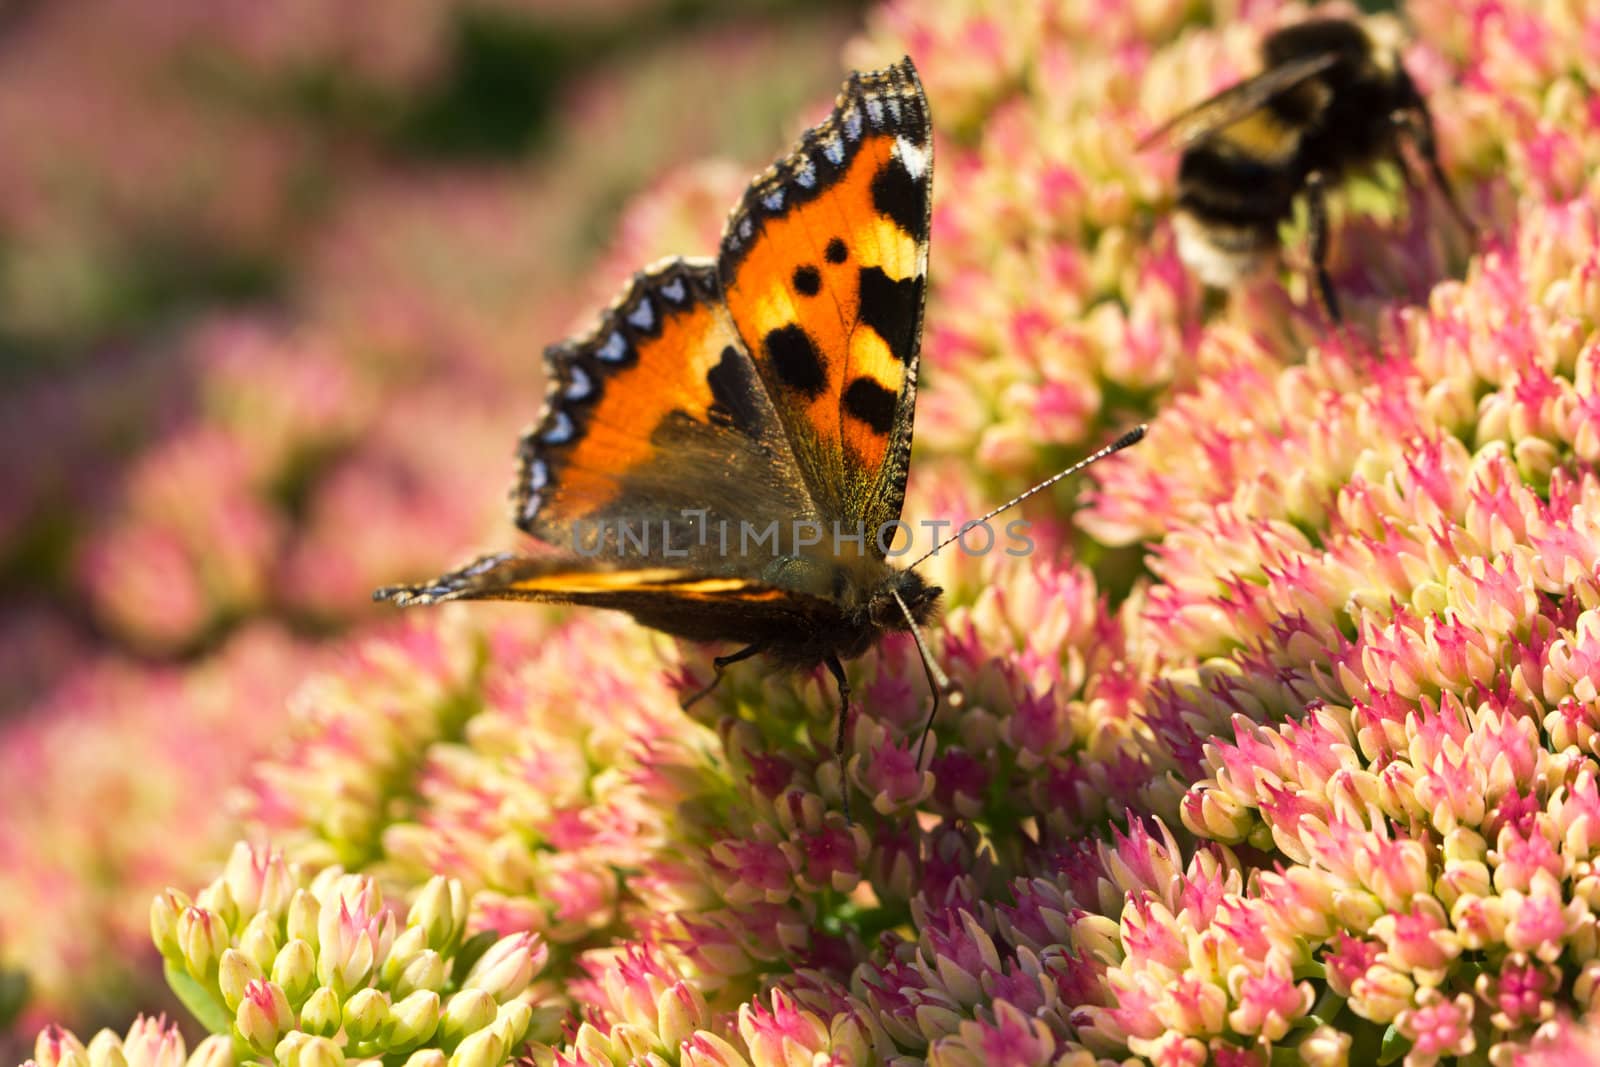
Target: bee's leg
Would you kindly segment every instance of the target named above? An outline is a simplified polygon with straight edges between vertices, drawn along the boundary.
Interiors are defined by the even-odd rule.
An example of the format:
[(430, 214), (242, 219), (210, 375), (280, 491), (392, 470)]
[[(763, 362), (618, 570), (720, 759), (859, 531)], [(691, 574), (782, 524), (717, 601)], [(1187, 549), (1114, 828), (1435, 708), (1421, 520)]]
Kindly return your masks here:
[[(1393, 157), (1400, 170), (1404, 185), (1409, 192), (1420, 188), (1417, 176), (1405, 154), (1396, 143)], [(1409, 108), (1401, 108), (1390, 113), (1390, 121), (1399, 135), (1412, 139), (1412, 113)]]
[(836, 655), (830, 654), (824, 662), (835, 679), (840, 699), (839, 719), (834, 753), (839, 765), (843, 815), (847, 823), (851, 822), (850, 805), (850, 791), (846, 768), (846, 746), (847, 728), (850, 711), (850, 688), (843, 666)]
[(1474, 231), (1474, 224), (1460, 203), (1439, 160), (1433, 122), (1425, 103), (1420, 98), (1395, 114), (1395, 121), (1407, 134), (1427, 169), (1430, 179), (1437, 187), (1452, 215), (1464, 233), (1471, 235)]
[(708, 685), (680, 701), (680, 706), (685, 710), (717, 688), (727, 667), (733, 664), (752, 657), (764, 651), (765, 645), (761, 643), (756, 643), (728, 655), (713, 658), (714, 677)]
[(1328, 223), (1326, 199), (1326, 176), (1320, 171), (1311, 171), (1306, 180), (1309, 222), (1309, 251), (1318, 299), (1324, 312), (1334, 325), (1343, 323), (1337, 296), (1326, 266), (1328, 247)]

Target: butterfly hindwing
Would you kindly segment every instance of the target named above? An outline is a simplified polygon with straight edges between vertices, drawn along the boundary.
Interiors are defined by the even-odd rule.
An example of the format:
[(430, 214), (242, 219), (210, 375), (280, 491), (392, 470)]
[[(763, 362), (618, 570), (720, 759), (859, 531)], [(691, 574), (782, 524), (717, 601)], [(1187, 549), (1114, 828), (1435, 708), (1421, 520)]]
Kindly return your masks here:
[(406, 607), (459, 600), (518, 600), (569, 604), (625, 611), (649, 627), (692, 640), (782, 641), (814, 627), (836, 623), (838, 609), (827, 600), (744, 576), (708, 574), (700, 567), (619, 565), (616, 561), (589, 562), (558, 557), (532, 557), (500, 553), (486, 556), (426, 584), (379, 589), (374, 596)]
[(905, 60), (882, 71), (852, 75), (828, 120), (804, 134), (797, 148), (755, 181), (729, 220), (718, 263), (724, 298), (788, 434), (798, 466), (824, 518), (876, 531), (900, 516), (911, 443), (930, 227), (932, 139), (926, 102), (912, 64)]
[[(548, 544), (591, 556), (630, 554), (639, 562), (687, 550), (707, 563), (717, 524), (814, 515), (781, 422), (721, 300), (714, 266), (708, 261), (667, 260), (637, 277), (590, 335), (552, 347), (546, 354), (549, 377), (546, 412), (519, 444), (519, 474), (512, 494), (516, 525)], [(722, 552), (716, 561), (723, 570), (738, 563)], [(633, 530), (635, 540), (621, 542), (621, 523)], [(613, 543), (598, 541), (609, 526)]]

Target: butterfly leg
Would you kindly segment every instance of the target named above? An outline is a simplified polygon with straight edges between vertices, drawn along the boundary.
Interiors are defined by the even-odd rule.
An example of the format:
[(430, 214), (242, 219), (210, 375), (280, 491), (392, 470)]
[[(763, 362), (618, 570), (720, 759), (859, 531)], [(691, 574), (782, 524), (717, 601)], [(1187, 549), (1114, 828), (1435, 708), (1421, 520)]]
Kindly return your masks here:
[(1326, 177), (1319, 171), (1313, 171), (1306, 179), (1310, 235), (1309, 248), (1318, 299), (1329, 320), (1336, 325), (1342, 322), (1338, 299), (1326, 265), (1328, 250), (1328, 221), (1326, 199)]
[(836, 737), (835, 754), (840, 770), (843, 814), (847, 823), (851, 822), (849, 797), (850, 793), (846, 770), (846, 746), (847, 728), (850, 711), (850, 689), (843, 665), (835, 655), (829, 655), (825, 662), (837, 685), (840, 699), (839, 722)]
[(681, 707), (686, 710), (718, 687), (726, 667), (752, 657), (764, 651), (766, 646), (762, 643), (756, 643), (728, 655), (713, 658), (714, 676), (709, 684), (681, 701)]

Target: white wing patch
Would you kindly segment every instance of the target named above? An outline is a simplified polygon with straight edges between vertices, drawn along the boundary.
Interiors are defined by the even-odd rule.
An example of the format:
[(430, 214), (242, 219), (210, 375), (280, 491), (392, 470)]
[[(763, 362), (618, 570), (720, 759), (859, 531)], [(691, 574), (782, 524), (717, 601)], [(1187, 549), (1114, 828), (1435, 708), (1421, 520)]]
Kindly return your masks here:
[(894, 153), (900, 160), (904, 168), (913, 180), (920, 181), (927, 172), (931, 156), (931, 146), (919, 146), (902, 137), (896, 137)]

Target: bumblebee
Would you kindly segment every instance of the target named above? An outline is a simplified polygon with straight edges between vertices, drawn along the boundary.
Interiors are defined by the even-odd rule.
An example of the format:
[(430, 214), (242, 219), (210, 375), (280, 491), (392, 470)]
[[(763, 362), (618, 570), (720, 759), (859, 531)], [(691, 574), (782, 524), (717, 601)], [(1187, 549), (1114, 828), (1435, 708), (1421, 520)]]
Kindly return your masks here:
[(1440, 166), (1430, 111), (1399, 58), (1395, 23), (1382, 19), (1355, 21), (1329, 18), (1305, 21), (1273, 31), (1262, 43), (1263, 71), (1175, 116), (1144, 139), (1141, 148), (1165, 139), (1181, 149), (1174, 225), (1181, 259), (1208, 285), (1227, 288), (1263, 266), (1278, 246), (1279, 225), (1292, 217), (1297, 196), (1307, 196), (1309, 249), (1318, 299), (1332, 322), (1341, 322), (1339, 303), (1326, 268), (1328, 247), (1327, 190), (1344, 176), (1383, 159), (1395, 159), (1410, 188), (1416, 179), (1400, 147), (1408, 139), (1459, 225), (1470, 232), (1470, 224)]

